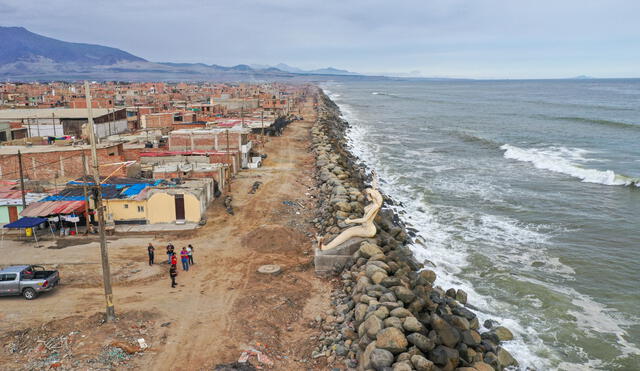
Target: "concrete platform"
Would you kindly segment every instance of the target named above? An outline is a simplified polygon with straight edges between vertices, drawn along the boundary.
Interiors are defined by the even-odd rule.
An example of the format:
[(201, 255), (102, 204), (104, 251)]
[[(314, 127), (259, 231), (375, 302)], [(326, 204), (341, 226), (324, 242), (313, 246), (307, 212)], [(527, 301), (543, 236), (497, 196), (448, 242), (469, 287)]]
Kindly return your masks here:
[(314, 250), (314, 262), (316, 274), (323, 275), (331, 274), (342, 271), (346, 265), (353, 263), (353, 254), (359, 249), (362, 242), (368, 241), (374, 244), (376, 243), (375, 238), (352, 238), (335, 248), (328, 250), (320, 250), (317, 246)]

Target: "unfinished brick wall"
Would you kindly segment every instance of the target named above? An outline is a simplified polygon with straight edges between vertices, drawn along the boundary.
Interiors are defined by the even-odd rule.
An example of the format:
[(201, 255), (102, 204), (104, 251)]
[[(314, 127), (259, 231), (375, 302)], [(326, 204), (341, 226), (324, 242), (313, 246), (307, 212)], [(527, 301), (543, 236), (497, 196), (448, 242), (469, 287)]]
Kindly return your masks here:
[(125, 161), (139, 161), (140, 159), (140, 153), (145, 150), (149, 150), (146, 148), (141, 148), (127, 148), (123, 150), (123, 157)]
[(174, 122), (174, 117), (173, 113), (160, 113), (158, 114), (154, 114), (144, 115), (144, 121), (146, 121), (146, 128), (171, 128)]
[[(62, 180), (75, 179), (84, 175), (82, 153), (84, 152), (88, 164), (91, 165), (91, 153), (90, 149), (79, 149), (75, 150), (27, 153), (22, 154), (23, 167), (25, 179), (34, 180), (48, 180), (52, 181), (57, 177)], [(98, 161), (100, 165), (99, 170), (101, 176), (107, 176), (113, 173), (114, 176), (126, 176), (126, 168), (122, 168), (114, 172), (119, 165), (107, 165), (113, 163), (122, 162), (125, 160), (122, 144), (97, 149)], [(5, 179), (20, 179), (17, 153), (10, 155), (0, 155), (0, 178)]]

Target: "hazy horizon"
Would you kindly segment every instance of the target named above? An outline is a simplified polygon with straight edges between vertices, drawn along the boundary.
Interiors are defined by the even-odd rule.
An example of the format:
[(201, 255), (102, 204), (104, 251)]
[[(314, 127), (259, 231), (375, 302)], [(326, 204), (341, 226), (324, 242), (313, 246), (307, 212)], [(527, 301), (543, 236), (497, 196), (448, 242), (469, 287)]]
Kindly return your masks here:
[(566, 78), (584, 75), (600, 78), (640, 77), (640, 30), (636, 18), (640, 11), (640, 1), (616, 0), (606, 2), (569, 0), (558, 3), (547, 0), (530, 3), (492, 0), (408, 1), (397, 4), (379, 1), (318, 2), (280, 1), (276, 4), (265, 1), (223, 1), (212, 4), (203, 1), (189, 0), (179, 4), (162, 0), (149, 5), (116, 0), (106, 3), (88, 3), (77, 0), (64, 0), (46, 4), (13, 0), (0, 0), (0, 25), (20, 26), (38, 34), (66, 41), (96, 44), (115, 47), (154, 62), (199, 63), (226, 65), (248, 64), (271, 65), (282, 63), (307, 70), (332, 67), (365, 74), (406, 76), (499, 79)]

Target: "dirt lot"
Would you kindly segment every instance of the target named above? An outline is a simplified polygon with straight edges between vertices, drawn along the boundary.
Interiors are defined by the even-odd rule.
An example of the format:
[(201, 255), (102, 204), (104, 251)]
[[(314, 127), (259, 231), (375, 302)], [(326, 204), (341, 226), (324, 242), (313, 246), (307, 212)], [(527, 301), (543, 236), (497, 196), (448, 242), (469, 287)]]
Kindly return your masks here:
[[(61, 272), (62, 286), (29, 302), (17, 296), (0, 298), (0, 369), (43, 369), (51, 366), (60, 369), (114, 369), (131, 368), (161, 370), (211, 370), (216, 364), (234, 362), (247, 347), (262, 351), (274, 362), (273, 369), (292, 370), (324, 368), (323, 359), (312, 360), (310, 356), (320, 330), (310, 325), (315, 317), (329, 309), (330, 282), (316, 277), (313, 271), (311, 242), (314, 232), (308, 221), (314, 217), (313, 158), (308, 149), (311, 121), (291, 123), (282, 137), (270, 138), (264, 149), (268, 156), (262, 168), (242, 171), (231, 185), (235, 215), (225, 213), (221, 200), (216, 200), (208, 212), (208, 224), (195, 231), (131, 237), (115, 236), (109, 240), (114, 286), (115, 305), (119, 320), (114, 324), (103, 324), (100, 313), (104, 307), (98, 242), (77, 237), (76, 243), (60, 248), (34, 248), (31, 244), (6, 241), (0, 249), (0, 264), (36, 263), (57, 267)], [(171, 241), (178, 249), (191, 243), (195, 248), (194, 259), (196, 264), (186, 273), (179, 268), (178, 287), (171, 289), (164, 248)], [(142, 352), (129, 354), (114, 341), (131, 346), (142, 337), (150, 347)], [(280, 264), (283, 273), (273, 276), (258, 273), (257, 268), (264, 264)], [(156, 246), (156, 265), (148, 266), (146, 259), (146, 246), (149, 241)], [(255, 194), (248, 193), (255, 181), (263, 182)], [(252, 357), (252, 365), (268, 366)], [(309, 106), (304, 118), (312, 119)]]

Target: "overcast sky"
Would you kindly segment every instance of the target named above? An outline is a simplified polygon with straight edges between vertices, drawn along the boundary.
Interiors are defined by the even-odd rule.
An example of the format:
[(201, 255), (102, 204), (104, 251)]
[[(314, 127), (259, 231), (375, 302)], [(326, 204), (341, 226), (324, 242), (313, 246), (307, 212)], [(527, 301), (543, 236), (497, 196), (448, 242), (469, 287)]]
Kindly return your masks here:
[(151, 61), (196, 62), (225, 65), (246, 64), (276, 64), (281, 62), (307, 69), (331, 66), (364, 73), (410, 73), (428, 76), (487, 78), (550, 78), (583, 75), (602, 77), (640, 77), (640, 0), (421, 0), (413, 1), (391, 0), (285, 0), (261, 1), (239, 0), (161, 0), (147, 1), (125, 0), (62, 0), (48, 1), (26, 0), (0, 0), (0, 25), (25, 27), (34, 32), (66, 41), (93, 43), (116, 47)]

